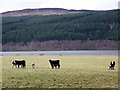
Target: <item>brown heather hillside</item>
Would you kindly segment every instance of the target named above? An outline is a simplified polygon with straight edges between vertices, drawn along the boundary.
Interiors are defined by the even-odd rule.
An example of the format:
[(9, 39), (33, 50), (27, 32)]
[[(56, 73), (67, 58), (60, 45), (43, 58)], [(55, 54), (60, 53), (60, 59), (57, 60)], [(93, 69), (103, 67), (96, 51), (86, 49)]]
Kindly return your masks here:
[(70, 41), (66, 40), (62, 40), (60, 41), (54, 40), (50, 40), (52, 41), (35, 42), (34, 41), (26, 43), (27, 44), (19, 43), (10, 43), (4, 44), (2, 48), (4, 52), (5, 51), (20, 51), (24, 50), (23, 51), (27, 50), (27, 51), (31, 50), (29, 51), (34, 50), (32, 51), (36, 50), (35, 51), (39, 50), (37, 51), (42, 50), (117, 50), (118, 48), (118, 41), (106, 40), (86, 40), (88, 41), (74, 40), (75, 41), (69, 40)]
[[(13, 11), (3, 12), (2, 15), (3, 17), (14, 16), (22, 16), (35, 15), (51, 15), (55, 14), (60, 15), (65, 14), (78, 13), (86, 12), (83, 10), (71, 10), (60, 8), (39, 8), (37, 9), (26, 9)], [(86, 11), (87, 11), (87, 10), (86, 9)]]

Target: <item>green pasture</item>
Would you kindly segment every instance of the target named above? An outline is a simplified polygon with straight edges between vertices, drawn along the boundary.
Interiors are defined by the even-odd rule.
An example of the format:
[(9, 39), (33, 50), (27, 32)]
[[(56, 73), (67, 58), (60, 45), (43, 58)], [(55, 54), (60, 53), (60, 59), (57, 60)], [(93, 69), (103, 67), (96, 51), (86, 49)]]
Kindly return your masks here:
[(2, 87), (2, 57), (0, 55), (0, 90)]
[[(34, 56), (30, 55), (32, 56), (2, 56), (2, 87), (5, 88), (118, 88), (118, 56), (116, 55), (73, 55), (65, 55), (61, 56), (53, 55), (46, 55)], [(12, 68), (12, 66), (11, 61), (17, 59), (24, 59), (27, 61), (27, 65), (25, 69), (19, 68)], [(48, 61), (50, 59), (60, 59), (61, 68), (59, 69), (51, 69), (50, 65)], [(115, 70), (110, 70), (108, 69), (109, 63), (111, 60), (115, 60), (116, 62)], [(32, 69), (32, 63), (35, 63), (36, 65), (35, 69)]]

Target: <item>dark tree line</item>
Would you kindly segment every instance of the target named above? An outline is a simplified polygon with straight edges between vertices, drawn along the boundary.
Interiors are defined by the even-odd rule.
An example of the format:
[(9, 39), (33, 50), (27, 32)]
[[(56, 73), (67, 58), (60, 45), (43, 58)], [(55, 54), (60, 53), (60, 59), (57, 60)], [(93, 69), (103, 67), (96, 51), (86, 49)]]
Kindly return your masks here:
[(18, 43), (19, 42), (24, 42), (24, 43), (32, 41), (39, 41), (58, 40), (119, 40), (118, 35), (118, 10), (112, 10), (110, 11), (102, 11), (90, 12), (74, 14), (62, 15), (57, 15), (39, 16), (29, 16), (11, 17), (3, 17), (3, 24), (2, 22), (3, 27), (2, 34), (2, 38), (3, 44), (10, 42)]

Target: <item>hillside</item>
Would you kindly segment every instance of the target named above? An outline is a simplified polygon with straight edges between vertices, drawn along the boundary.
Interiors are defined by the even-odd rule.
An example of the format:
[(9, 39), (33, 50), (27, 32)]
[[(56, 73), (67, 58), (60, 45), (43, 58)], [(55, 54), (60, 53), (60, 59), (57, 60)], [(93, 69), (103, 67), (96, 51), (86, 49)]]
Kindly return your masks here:
[(56, 15), (54, 14), (61, 15), (74, 13), (78, 13), (91, 12), (88, 10), (69, 10), (61, 8), (39, 8), (37, 9), (27, 9), (12, 11), (4, 12), (2, 13), (3, 17), (14, 16), (26, 16), (30, 15), (28, 16), (37, 15)]
[[(84, 9), (84, 13), (73, 13), (65, 14), (59, 15), (61, 14), (53, 15), (49, 15), (45, 16), (37, 15), (20, 16), (16, 17), (12, 16), (3, 17), (3, 32), (2, 30), (3, 39), (2, 37), (3, 45), (8, 45), (9, 47), (9, 43), (22, 43), (22, 46), (26, 45), (30, 42), (36, 42), (53, 41), (57, 40), (60, 41), (64, 40), (69, 41), (73, 41), (77, 40), (84, 41), (90, 40), (91, 41), (99, 40), (104, 41), (103, 43), (108, 40), (111, 41), (115, 41), (119, 40), (118, 35), (118, 10), (102, 11), (85, 11)], [(70, 10), (73, 11), (75, 10)], [(73, 46), (74, 48), (74, 45)]]

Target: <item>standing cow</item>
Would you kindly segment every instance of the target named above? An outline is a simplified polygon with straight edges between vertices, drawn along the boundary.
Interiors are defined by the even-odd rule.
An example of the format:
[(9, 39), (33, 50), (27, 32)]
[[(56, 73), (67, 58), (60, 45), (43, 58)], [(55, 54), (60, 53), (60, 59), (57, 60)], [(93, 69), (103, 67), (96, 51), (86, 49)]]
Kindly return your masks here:
[(115, 61), (111, 61), (109, 66), (109, 70), (114, 70), (115, 65)]
[(49, 60), (50, 66), (51, 64), (52, 69), (56, 68), (57, 69), (58, 68), (59, 70), (60, 66), (60, 60)]
[(23, 60), (18, 61), (20, 60), (14, 60), (12, 63), (14, 68), (14, 66), (17, 67), (18, 65), (18, 69), (20, 65), (22, 67), (20, 68), (25, 68), (26, 66), (26, 62), (27, 61)]

